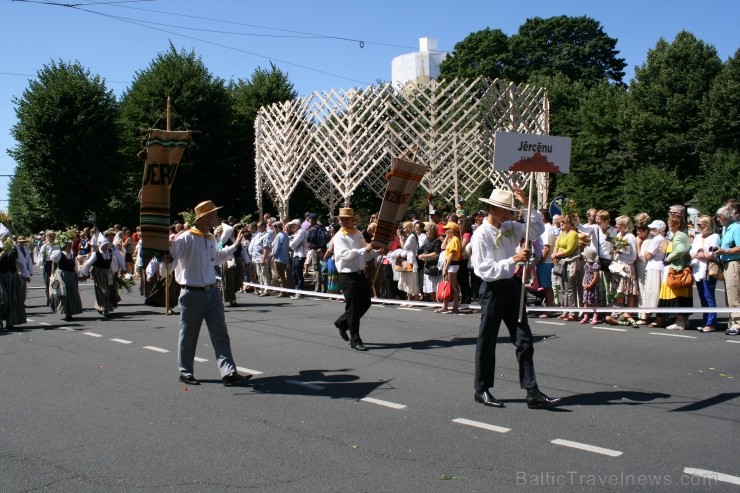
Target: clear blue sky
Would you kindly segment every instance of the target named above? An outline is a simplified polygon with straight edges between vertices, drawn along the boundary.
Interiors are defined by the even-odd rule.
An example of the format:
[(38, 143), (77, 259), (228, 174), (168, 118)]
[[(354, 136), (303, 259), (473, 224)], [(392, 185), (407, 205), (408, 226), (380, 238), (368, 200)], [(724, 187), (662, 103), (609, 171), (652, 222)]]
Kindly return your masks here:
[[(20, 97), (39, 69), (53, 60), (76, 61), (106, 80), (107, 86), (119, 96), (127, 89), (136, 72), (146, 69), (157, 54), (168, 50), (170, 41), (179, 49), (194, 50), (215, 77), (248, 79), (257, 67), (268, 68), (271, 61), (287, 75), (301, 96), (318, 90), (362, 86), (390, 80), (391, 58), (418, 50), (418, 37), (438, 38), (440, 50), (449, 51), (470, 33), (491, 27), (512, 35), (527, 18), (561, 15), (577, 16), (586, 15), (599, 21), (608, 35), (618, 40), (617, 48), (627, 63), (625, 83), (630, 81), (636, 65), (644, 64), (647, 53), (661, 37), (671, 42), (682, 28), (715, 47), (724, 61), (740, 47), (738, 24), (740, 4), (737, 0), (696, 1), (678, 0), (605, 1), (545, 0), (520, 0), (515, 2), (495, 0), (414, 0), (366, 2), (287, 0), (278, 1), (230, 0), (42, 0), (24, 1), (0, 0), (0, 175), (13, 174), (16, 165), (5, 150), (16, 145), (9, 132), (16, 120), (12, 97)], [(0, 177), (0, 210), (7, 210), (8, 178)], [(54, 5), (76, 2), (78, 9)]]

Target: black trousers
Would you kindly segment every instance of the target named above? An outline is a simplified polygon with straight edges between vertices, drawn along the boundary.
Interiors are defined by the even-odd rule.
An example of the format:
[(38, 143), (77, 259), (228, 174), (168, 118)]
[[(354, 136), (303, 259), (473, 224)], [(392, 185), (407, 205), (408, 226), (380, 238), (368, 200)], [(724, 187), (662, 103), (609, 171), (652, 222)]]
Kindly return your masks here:
[(488, 282), (482, 282), (480, 294), (481, 318), (475, 358), (475, 373), (474, 388), (479, 391), (484, 391), (494, 386), (495, 359), (495, 353), (498, 334), (501, 322), (505, 323), (510, 335), (511, 340), (516, 348), (516, 354), (519, 365), (519, 376), (521, 388), (532, 388), (537, 386), (533, 361), (534, 346), (533, 339), (524, 308), (522, 322), (518, 323), (518, 313), (521, 291), (521, 279), (515, 276), (513, 278)]
[(363, 273), (351, 273), (347, 274), (340, 274), (341, 287), (345, 300), (345, 312), (336, 320), (335, 325), (345, 328), (349, 331), (350, 337), (350, 342), (353, 346), (362, 342), (359, 334), (360, 320), (363, 315), (367, 312), (371, 305), (371, 289), (368, 281)]

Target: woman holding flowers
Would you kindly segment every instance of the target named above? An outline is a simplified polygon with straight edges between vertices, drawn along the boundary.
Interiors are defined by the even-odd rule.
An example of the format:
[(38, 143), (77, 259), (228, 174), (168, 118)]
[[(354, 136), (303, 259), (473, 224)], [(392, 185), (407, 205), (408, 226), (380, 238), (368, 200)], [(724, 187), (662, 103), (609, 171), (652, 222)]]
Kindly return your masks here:
[[(637, 250), (636, 239), (633, 233), (634, 227), (631, 219), (625, 215), (621, 215), (615, 221), (617, 234), (613, 239), (612, 262), (610, 266), (611, 276), (611, 286), (610, 291), (615, 297), (614, 302), (615, 306), (636, 307), (639, 290), (635, 265), (637, 258)], [(617, 313), (612, 314), (612, 318), (618, 318), (627, 325), (636, 323), (630, 314), (625, 312), (621, 316)]]
[(118, 304), (118, 295), (116, 287), (114, 283), (115, 269), (117, 270), (117, 265), (125, 266), (125, 262), (119, 251), (111, 244), (114, 235), (112, 231), (108, 230), (103, 238), (98, 238), (98, 251), (92, 253), (88, 259), (84, 264), (82, 270), (82, 276), (85, 277), (91, 276), (94, 280), (96, 301), (95, 306), (96, 310), (106, 318)]
[(83, 312), (81, 300), (79, 294), (77, 264), (74, 253), (72, 249), (74, 238), (67, 232), (61, 232), (57, 234), (57, 243), (61, 248), (61, 250), (54, 250), (51, 254), (51, 259), (54, 265), (52, 271), (56, 273), (61, 280), (63, 287), (61, 290), (51, 290), (52, 294), (52, 305), (55, 309), (57, 314), (64, 315), (64, 320), (68, 321), (72, 320), (72, 316)]

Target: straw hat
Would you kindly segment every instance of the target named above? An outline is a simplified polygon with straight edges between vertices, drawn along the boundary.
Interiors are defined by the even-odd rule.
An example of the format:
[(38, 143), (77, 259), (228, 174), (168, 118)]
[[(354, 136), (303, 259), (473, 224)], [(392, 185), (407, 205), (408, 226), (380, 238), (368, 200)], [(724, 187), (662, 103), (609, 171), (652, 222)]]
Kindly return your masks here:
[(26, 243), (30, 240), (24, 236), (20, 236), (16, 239), (16, 243)]
[(353, 218), (355, 217), (354, 210), (351, 208), (341, 208), (340, 207), (339, 212), (337, 217), (342, 218)]
[(202, 202), (195, 206), (194, 213), (195, 211), (195, 221), (202, 217), (210, 213), (222, 208), (222, 206), (217, 208), (212, 201), (208, 200)]
[(514, 195), (510, 192), (505, 190), (499, 189), (494, 189), (488, 199), (484, 198), (480, 198), (479, 200), (488, 204), (512, 211), (519, 210), (515, 203)]
[(586, 233), (578, 233), (578, 243), (579, 247), (582, 247), (587, 246), (591, 244), (591, 238), (590, 234)]

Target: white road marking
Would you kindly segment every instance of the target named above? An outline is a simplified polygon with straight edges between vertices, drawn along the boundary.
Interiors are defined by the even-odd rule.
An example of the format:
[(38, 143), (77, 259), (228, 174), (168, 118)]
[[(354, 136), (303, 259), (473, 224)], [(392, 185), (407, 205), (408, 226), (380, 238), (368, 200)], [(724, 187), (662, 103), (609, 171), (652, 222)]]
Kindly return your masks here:
[(145, 349), (157, 352), (164, 353), (169, 353), (169, 351), (165, 349), (152, 346), (144, 346), (143, 349)]
[(196, 357), (193, 359), (197, 362), (207, 362), (208, 360), (203, 358), (197, 357)]
[(397, 308), (400, 310), (413, 311), (422, 311), (422, 309), (416, 308), (402, 307)]
[(92, 332), (83, 332), (84, 335), (86, 335), (98, 338), (103, 337), (103, 335)]
[(566, 323), (558, 322), (553, 322), (547, 321), (535, 320), (533, 321), (540, 324), (553, 325), (560, 326), (564, 326), (565, 324)]
[(621, 456), (624, 452), (604, 448), (572, 441), (559, 439), (555, 439), (550, 442), (554, 444), (578, 449), (613, 457)]
[(242, 367), (237, 366), (237, 371), (241, 373), (243, 373), (255, 375), (260, 375), (264, 373), (262, 372)]
[(39, 325), (48, 326), (51, 324), (44, 322), (40, 322)]
[(124, 344), (132, 344), (132, 341), (124, 340), (125, 339), (112, 338), (111, 341), (112, 341)]
[(624, 332), (628, 331), (628, 329), (624, 329), (607, 327), (599, 327), (597, 326), (593, 328), (599, 330), (615, 331)]
[(697, 476), (711, 480), (721, 481), (737, 485), (740, 485), (740, 477), (707, 470), (694, 468), (685, 467), (683, 473)]
[(36, 320), (29, 318), (25, 319), (28, 321), (26, 322), (33, 322)]
[(728, 340), (725, 342), (734, 343), (740, 343), (740, 341), (734, 340)]
[(305, 382), (303, 382), (295, 380), (286, 380), (286, 382), (292, 384), (297, 385), (314, 390), (323, 390), (325, 387), (318, 385)]
[(686, 338), (693, 339), (697, 339), (697, 337), (695, 336), (691, 336), (676, 334), (667, 333), (655, 332), (651, 332), (648, 334), (653, 335), (666, 336), (671, 337)]
[(452, 420), (453, 422), (479, 428), (500, 433), (506, 433), (512, 430), (511, 429), (503, 427), (481, 422), (467, 419), (463, 418), (456, 418)]
[(407, 407), (406, 405), (399, 404), (388, 401), (377, 399), (370, 397), (366, 397), (359, 400), (363, 401), (383, 406), (394, 409), (403, 409)]

